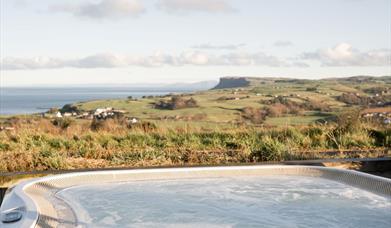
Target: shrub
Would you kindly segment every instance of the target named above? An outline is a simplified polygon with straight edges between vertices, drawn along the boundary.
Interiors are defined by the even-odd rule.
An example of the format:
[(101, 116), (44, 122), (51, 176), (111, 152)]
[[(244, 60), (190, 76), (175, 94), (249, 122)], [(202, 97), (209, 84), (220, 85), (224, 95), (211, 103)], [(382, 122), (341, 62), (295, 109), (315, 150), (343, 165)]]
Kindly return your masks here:
[(240, 110), (242, 111), (241, 114), (242, 118), (251, 122), (255, 124), (259, 124), (263, 123), (266, 117), (267, 113), (262, 109), (258, 109), (251, 107), (247, 107)]
[(74, 105), (70, 104), (65, 104), (60, 110), (61, 113), (65, 113), (66, 112), (70, 113), (77, 112), (75, 113), (80, 113), (80, 111), (78, 107)]
[(302, 104), (291, 100), (285, 97), (279, 96), (275, 98), (267, 101), (264, 101), (261, 103), (269, 105), (266, 109), (268, 116), (274, 117), (278, 117), (287, 114), (296, 114), (294, 115), (300, 114), (304, 111), (302, 109), (306, 107)]
[(292, 106), (291, 108), (290, 106), (289, 113), (292, 114), (297, 115), (301, 115), (303, 112), (302, 108), (301, 108), (297, 106)]
[(99, 130), (104, 128), (105, 124), (105, 120), (93, 119), (90, 126), (92, 130)]
[(378, 130), (373, 129), (369, 131), (369, 135), (375, 140), (375, 144), (378, 146), (391, 147), (391, 129), (379, 130)]
[(156, 124), (155, 124), (151, 122), (146, 122), (142, 121), (144, 122), (131, 123), (127, 124), (127, 127), (130, 129), (140, 129), (144, 131), (145, 132), (150, 132), (157, 129)]
[(277, 103), (272, 105), (271, 105), (266, 108), (267, 114), (268, 116), (273, 117), (279, 117), (283, 115), (288, 113), (288, 108), (283, 104)]
[(310, 126), (305, 129), (304, 133), (310, 136), (310, 137), (314, 137), (318, 136), (323, 135), (324, 131), (321, 127), (315, 126)]
[(93, 119), (90, 126), (91, 130), (97, 131), (102, 130), (107, 131), (111, 131), (126, 130), (128, 124), (125, 118), (119, 117), (120, 118), (104, 119)]
[(306, 91), (312, 91), (310, 92), (317, 91), (317, 87), (310, 87), (306, 88)]
[(331, 111), (331, 109), (329, 105), (323, 102), (310, 99), (311, 100), (307, 100), (304, 104), (304, 108), (308, 110), (312, 110), (316, 111), (327, 112)]
[(59, 149), (61, 148), (63, 143), (62, 144), (62, 140), (58, 139), (51, 139), (47, 141), (49, 142), (48, 143), (51, 147), (55, 149)]
[(0, 150), (5, 151), (9, 150), (10, 149), (10, 145), (6, 143), (1, 143), (0, 141)]
[(57, 118), (52, 121), (53, 125), (61, 128), (62, 129), (67, 129), (70, 125), (74, 123), (74, 120), (70, 118)]
[(162, 100), (155, 104), (155, 108), (158, 109), (168, 109), (172, 110), (184, 108), (189, 108), (198, 107), (197, 101), (193, 98), (187, 99), (187, 100), (182, 97), (178, 96), (173, 96), (170, 101), (166, 101)]
[(337, 127), (336, 125), (336, 130), (343, 132), (341, 133), (349, 132), (353, 132), (359, 130), (362, 126), (361, 127), (360, 111), (357, 109), (348, 111), (342, 113), (337, 116), (336, 121)]
[(254, 145), (251, 149), (251, 153), (250, 155), (254, 161), (273, 161), (284, 160), (287, 156), (285, 145), (277, 140), (270, 137), (262, 137), (264, 138), (260, 139), (258, 143)]
[(8, 137), (11, 142), (18, 143), (20, 141), (20, 137), (18, 135), (14, 135), (10, 134)]
[(56, 169), (62, 169), (67, 167), (66, 163), (64, 158), (57, 152), (49, 150), (43, 150), (33, 156), (34, 160), (33, 161), (34, 168), (35, 167), (39, 169), (49, 170)]

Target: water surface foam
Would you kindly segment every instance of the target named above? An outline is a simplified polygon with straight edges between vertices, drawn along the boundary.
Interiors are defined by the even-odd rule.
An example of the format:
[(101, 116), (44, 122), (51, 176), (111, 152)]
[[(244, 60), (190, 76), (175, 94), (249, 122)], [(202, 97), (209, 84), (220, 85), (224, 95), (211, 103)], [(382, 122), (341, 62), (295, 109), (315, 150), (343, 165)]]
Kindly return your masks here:
[(150, 181), (140, 181), (111, 184), (86, 185), (67, 188), (56, 195), (69, 202), (83, 224), (89, 227), (212, 227), (356, 227), (391, 227), (391, 200), (357, 188), (333, 181), (314, 177), (292, 176), (242, 176), (238, 177), (178, 180)]

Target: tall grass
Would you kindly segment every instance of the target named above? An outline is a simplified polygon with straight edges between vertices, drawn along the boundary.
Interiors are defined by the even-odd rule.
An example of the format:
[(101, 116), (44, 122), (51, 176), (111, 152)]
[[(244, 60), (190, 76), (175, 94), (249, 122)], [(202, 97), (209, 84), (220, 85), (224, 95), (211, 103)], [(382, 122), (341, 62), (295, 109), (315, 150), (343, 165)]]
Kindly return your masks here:
[(0, 131), (0, 171), (20, 171), (95, 167), (128, 166), (178, 165), (191, 164), (221, 164), (243, 162), (276, 161), (312, 157), (322, 157), (322, 153), (302, 153), (306, 151), (343, 150), (363, 150), (381, 148), (390, 148), (391, 131), (387, 129), (377, 128), (361, 123), (356, 126), (345, 127), (341, 124), (319, 125), (296, 127), (282, 127), (276, 128), (241, 126), (233, 129), (207, 129), (189, 125), (180, 128), (176, 127), (159, 126), (147, 127), (143, 125), (128, 127), (120, 121), (112, 120), (100, 123), (92, 127), (89, 122), (71, 123), (64, 128), (61, 124), (56, 126), (45, 118), (15, 123), (15, 131)]

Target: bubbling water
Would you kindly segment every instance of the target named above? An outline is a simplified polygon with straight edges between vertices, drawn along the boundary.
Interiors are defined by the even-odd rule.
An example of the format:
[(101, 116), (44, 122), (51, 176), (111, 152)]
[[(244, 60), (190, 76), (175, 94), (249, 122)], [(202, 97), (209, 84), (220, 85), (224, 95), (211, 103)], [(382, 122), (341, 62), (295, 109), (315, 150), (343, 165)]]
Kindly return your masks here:
[(292, 176), (239, 176), (241, 177), (154, 181), (141, 181), (112, 184), (86, 185), (69, 188), (56, 194), (67, 201), (76, 212), (81, 223), (87, 227), (254, 227), (391, 227), (391, 198), (382, 197), (366, 191), (333, 181), (314, 177)]

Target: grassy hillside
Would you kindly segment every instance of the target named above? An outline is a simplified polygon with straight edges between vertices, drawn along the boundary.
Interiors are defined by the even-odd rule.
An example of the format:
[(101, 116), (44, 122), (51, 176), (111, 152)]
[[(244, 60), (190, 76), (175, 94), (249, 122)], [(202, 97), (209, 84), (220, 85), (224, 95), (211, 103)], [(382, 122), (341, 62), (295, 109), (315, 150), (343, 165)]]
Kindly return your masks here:
[[(73, 117), (62, 118), (33, 116), (5, 117), (0, 118), (0, 165), (0, 171), (13, 171), (131, 166), (181, 165), (196, 164), (225, 164), (229, 163), (341, 157), (367, 157), (390, 156), (391, 140), (391, 125), (382, 122), (391, 111), (390, 100), (390, 77), (376, 78), (356, 77), (354, 78), (318, 80), (274, 79), (245, 78), (250, 81), (246, 87), (217, 89), (192, 93), (133, 99), (102, 100), (78, 103), (67, 107), (77, 112), (93, 111), (98, 108), (111, 107), (127, 111), (123, 115), (103, 120), (80, 119)], [(364, 111), (373, 114), (370, 118), (363, 118)], [(136, 123), (128, 122), (135, 116), (140, 121)], [(380, 109), (382, 116), (376, 116)]]
[[(175, 110), (163, 110), (154, 108), (153, 104), (161, 100), (169, 100), (172, 96), (157, 97), (133, 100), (129, 99), (103, 100), (80, 103), (75, 105), (81, 110), (92, 110), (102, 107), (113, 107), (118, 109), (122, 109), (128, 111), (126, 115), (150, 121), (162, 121), (168, 119), (186, 119), (193, 124), (198, 124), (204, 122), (210, 122), (217, 124), (238, 123), (242, 122), (242, 108), (251, 107), (258, 109), (266, 107), (263, 101), (271, 100), (278, 96), (284, 97), (288, 100), (300, 103), (310, 100), (316, 102), (320, 102), (331, 107), (328, 111), (309, 110), (305, 110), (296, 115), (286, 115), (281, 118), (269, 117), (265, 123), (273, 125), (298, 124), (307, 124), (328, 118), (336, 113), (340, 112), (353, 107), (362, 108), (362, 105), (350, 105), (338, 100), (338, 96), (344, 93), (356, 93), (362, 96), (375, 96), (367, 90), (371, 88), (384, 88), (384, 91), (389, 90), (391, 86), (389, 77), (374, 78), (368, 79), (364, 82), (358, 78), (315, 80), (282, 79), (270, 78), (248, 78), (249, 85), (245, 87), (233, 88), (217, 89), (189, 94), (182, 94), (184, 99), (192, 98), (196, 100), (198, 104), (198, 108), (186, 108)], [(196, 116), (203, 118), (196, 118), (196, 121), (190, 121)]]

